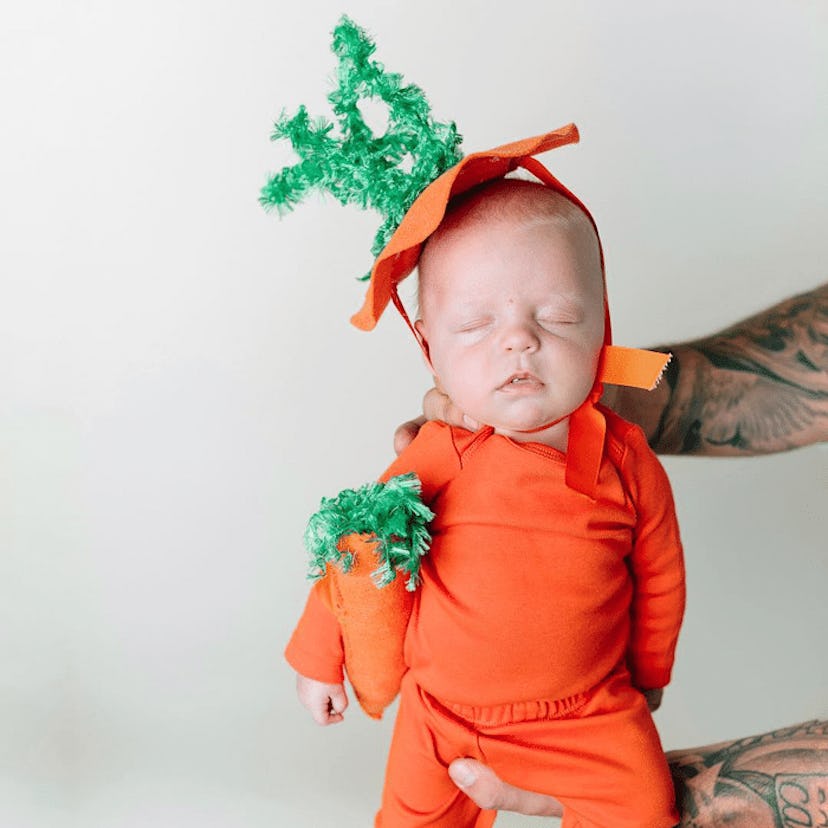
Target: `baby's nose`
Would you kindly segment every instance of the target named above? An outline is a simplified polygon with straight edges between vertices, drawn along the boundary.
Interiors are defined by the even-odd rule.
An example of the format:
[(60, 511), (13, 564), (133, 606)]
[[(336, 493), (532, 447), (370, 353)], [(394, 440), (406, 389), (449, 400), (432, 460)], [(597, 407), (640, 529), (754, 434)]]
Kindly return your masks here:
[(517, 324), (510, 327), (504, 334), (504, 345), (507, 351), (515, 351), (520, 352), (537, 350), (538, 344), (538, 339), (534, 332), (528, 325)]

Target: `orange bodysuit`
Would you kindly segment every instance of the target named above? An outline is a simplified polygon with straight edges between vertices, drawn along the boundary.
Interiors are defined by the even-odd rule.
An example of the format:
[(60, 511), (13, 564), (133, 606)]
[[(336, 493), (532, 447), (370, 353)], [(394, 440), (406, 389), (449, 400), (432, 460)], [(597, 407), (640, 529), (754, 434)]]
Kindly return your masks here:
[[(566, 455), (540, 443), (514, 441), (486, 427), (474, 434), (439, 423), (428, 423), (383, 477), (414, 471), (422, 481), (424, 501), (434, 510), (431, 551), (425, 558), (404, 645), (407, 666), (377, 826), (489, 826), (495, 813), (481, 811), (451, 783), (445, 768), (460, 755), (479, 758), (512, 784), (557, 796), (565, 805), (564, 826), (671, 828), (678, 820), (671, 781), (661, 746), (641, 691), (667, 685), (684, 608), (684, 574), (681, 548), (669, 481), (639, 428), (602, 408), (608, 428), (595, 501), (564, 484)], [(313, 592), (285, 654), (298, 673), (324, 682), (341, 682), (343, 659), (339, 628), (333, 615)]]

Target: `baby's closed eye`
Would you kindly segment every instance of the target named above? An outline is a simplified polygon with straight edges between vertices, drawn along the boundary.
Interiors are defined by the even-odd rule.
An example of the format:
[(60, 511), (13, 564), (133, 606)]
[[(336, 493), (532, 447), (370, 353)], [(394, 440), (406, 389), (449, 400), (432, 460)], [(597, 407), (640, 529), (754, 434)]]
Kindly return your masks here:
[(550, 326), (557, 326), (574, 325), (583, 321), (584, 317), (583, 312), (576, 308), (572, 307), (557, 307), (555, 308), (543, 309), (536, 314), (536, 319), (539, 324), (545, 327)]
[(470, 318), (459, 323), (454, 327), (456, 333), (465, 333), (476, 332), (490, 326), (493, 321), (491, 317), (482, 317)]

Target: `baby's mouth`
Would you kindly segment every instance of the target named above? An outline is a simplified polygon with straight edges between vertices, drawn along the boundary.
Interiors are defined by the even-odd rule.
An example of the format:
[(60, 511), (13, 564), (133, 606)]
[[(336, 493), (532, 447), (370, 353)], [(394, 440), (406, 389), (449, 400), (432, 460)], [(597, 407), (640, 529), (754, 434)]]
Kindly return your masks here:
[(529, 372), (519, 372), (511, 376), (500, 386), (500, 390), (508, 390), (524, 388), (540, 388), (543, 384), (539, 379)]

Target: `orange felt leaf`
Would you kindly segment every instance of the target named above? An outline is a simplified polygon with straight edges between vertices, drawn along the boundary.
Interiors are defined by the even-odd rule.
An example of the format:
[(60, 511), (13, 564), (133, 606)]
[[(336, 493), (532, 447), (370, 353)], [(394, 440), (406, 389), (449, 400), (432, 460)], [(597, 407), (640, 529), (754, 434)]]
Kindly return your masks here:
[(451, 198), (482, 183), (502, 177), (536, 155), (579, 140), (578, 131), (573, 123), (554, 131), (514, 142), (489, 150), (468, 155), (426, 187), (408, 210), (399, 226), (374, 263), (366, 296), (362, 307), (350, 320), (358, 329), (372, 330), (396, 290), (397, 284), (412, 272), (418, 261), (422, 244), (441, 222)]

